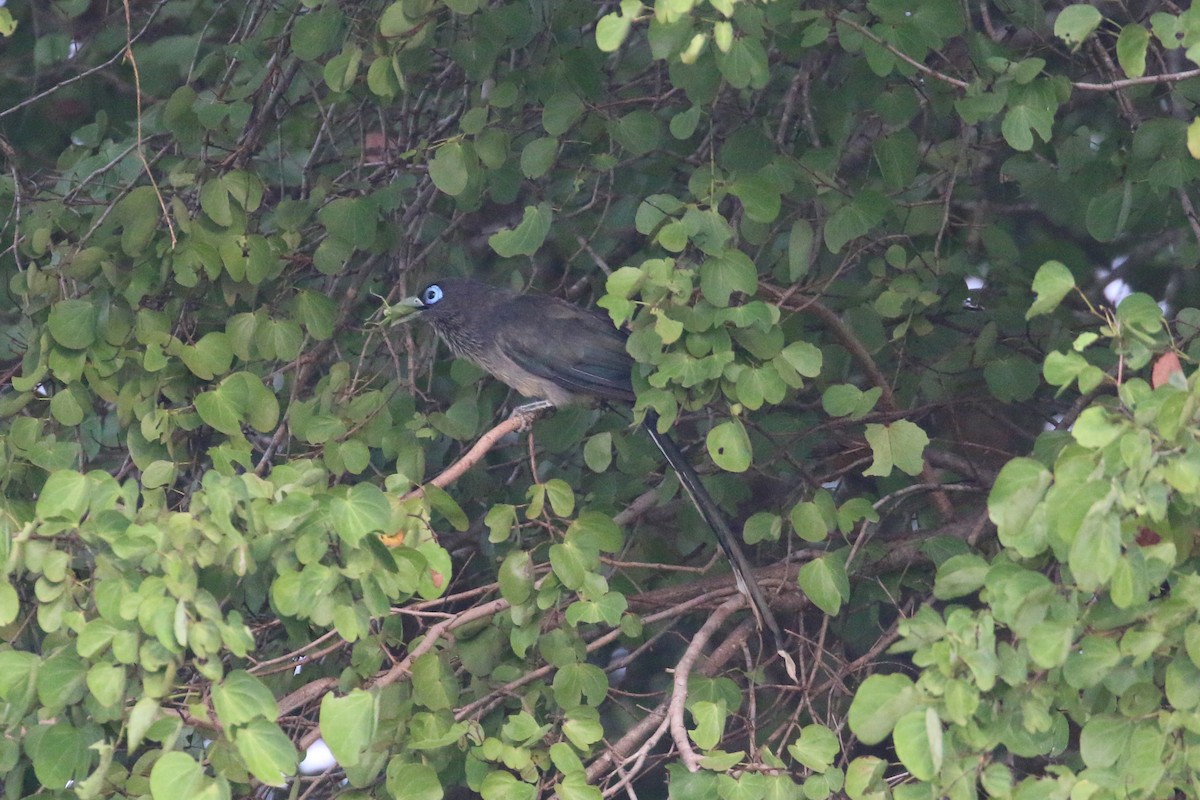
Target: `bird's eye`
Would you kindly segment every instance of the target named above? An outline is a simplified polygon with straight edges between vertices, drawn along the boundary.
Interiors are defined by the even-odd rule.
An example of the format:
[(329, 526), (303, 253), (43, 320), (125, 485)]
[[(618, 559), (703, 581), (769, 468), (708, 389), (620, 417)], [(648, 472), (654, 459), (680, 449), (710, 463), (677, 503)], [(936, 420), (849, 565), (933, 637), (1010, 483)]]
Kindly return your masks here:
[(436, 284), (432, 284), (425, 288), (422, 293), (421, 298), (423, 303), (428, 306), (433, 305), (440, 301), (443, 297), (443, 291), (440, 286)]

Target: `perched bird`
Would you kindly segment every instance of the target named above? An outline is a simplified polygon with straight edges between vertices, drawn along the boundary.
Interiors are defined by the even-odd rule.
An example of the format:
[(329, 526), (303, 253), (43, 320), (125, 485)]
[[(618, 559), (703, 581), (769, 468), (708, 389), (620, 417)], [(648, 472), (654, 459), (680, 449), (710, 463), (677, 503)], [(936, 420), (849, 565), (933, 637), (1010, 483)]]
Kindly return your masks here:
[[(417, 296), (404, 299), (386, 314), (391, 320), (398, 316), (396, 308), (405, 313), (419, 312), (457, 356), (468, 359), (525, 396), (544, 402), (521, 407), (532, 410), (598, 400), (632, 403), (636, 400), (631, 378), (633, 360), (626, 350), (626, 335), (602, 315), (551, 296), (519, 293), (468, 279), (448, 278), (427, 285)], [(732, 531), (682, 451), (670, 436), (657, 430), (658, 415), (649, 410), (642, 425), (678, 475), (680, 482), (713, 532), (729, 561), (739, 589), (747, 597), (760, 628), (765, 625), (779, 650), (784, 639), (764, 595), (751, 574), (751, 568)]]

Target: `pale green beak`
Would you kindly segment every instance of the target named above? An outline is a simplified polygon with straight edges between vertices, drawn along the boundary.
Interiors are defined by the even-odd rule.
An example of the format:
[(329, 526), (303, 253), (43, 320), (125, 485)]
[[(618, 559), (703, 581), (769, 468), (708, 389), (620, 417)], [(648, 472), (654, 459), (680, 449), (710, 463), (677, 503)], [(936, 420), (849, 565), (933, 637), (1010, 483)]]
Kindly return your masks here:
[(391, 306), (384, 301), (382, 311), (382, 322), (385, 326), (389, 326), (409, 321), (416, 313), (424, 309), (424, 303), (417, 297), (413, 296), (401, 300)]

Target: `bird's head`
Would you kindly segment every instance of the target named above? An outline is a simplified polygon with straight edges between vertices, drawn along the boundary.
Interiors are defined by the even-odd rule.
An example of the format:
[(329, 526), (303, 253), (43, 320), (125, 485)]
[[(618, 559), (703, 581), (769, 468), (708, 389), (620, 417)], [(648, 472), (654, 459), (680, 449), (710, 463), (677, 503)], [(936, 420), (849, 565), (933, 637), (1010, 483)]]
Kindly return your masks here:
[(384, 325), (390, 325), (406, 322), (419, 316), (436, 325), (440, 321), (478, 309), (487, 302), (496, 290), (482, 283), (468, 279), (447, 278), (427, 284), (418, 294), (403, 299), (393, 305), (385, 304), (382, 311)]

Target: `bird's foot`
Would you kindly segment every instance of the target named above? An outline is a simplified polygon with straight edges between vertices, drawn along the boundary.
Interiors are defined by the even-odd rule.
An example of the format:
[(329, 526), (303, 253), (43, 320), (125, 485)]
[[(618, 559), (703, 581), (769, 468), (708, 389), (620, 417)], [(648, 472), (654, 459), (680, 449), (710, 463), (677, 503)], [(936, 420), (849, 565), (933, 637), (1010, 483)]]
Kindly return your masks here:
[(519, 417), (522, 421), (522, 430), (526, 430), (532, 427), (533, 422), (543, 414), (556, 408), (554, 404), (546, 400), (539, 400), (517, 406), (511, 413), (511, 417)]

